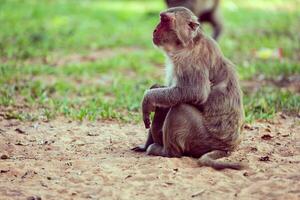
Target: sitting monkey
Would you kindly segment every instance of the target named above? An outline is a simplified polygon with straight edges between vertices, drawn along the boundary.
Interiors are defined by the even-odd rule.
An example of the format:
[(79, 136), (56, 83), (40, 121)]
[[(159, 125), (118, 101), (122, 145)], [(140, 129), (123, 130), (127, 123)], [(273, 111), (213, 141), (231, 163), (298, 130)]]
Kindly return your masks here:
[[(239, 169), (243, 166), (238, 163), (222, 162), (215, 159), (230, 155), (230, 154), (240, 142), (240, 136), (244, 115), (242, 100), (242, 94), (234, 68), (234, 65), (224, 57), (216, 42), (209, 37), (205, 36), (199, 27), (199, 23), (196, 16), (189, 10), (183, 7), (175, 7), (160, 13), (161, 19), (153, 33), (153, 41), (155, 45), (163, 49), (168, 59), (167, 72), (167, 87), (153, 86), (150, 90), (146, 91), (142, 103), (143, 119), (146, 128), (150, 128), (146, 144), (133, 148), (136, 151), (147, 151), (147, 154), (168, 157), (174, 157), (189, 156), (199, 158), (198, 163), (202, 166), (210, 166), (216, 169), (232, 168), (233, 169)], [(150, 123), (150, 112), (155, 112), (152, 123)]]
[(219, 5), (219, 0), (165, 0), (166, 3), (169, 8), (181, 6), (189, 9), (197, 16), (200, 23), (209, 23), (213, 28), (213, 35), (212, 37), (216, 40), (218, 39), (222, 31), (223, 27), (223, 23), (221, 19)]

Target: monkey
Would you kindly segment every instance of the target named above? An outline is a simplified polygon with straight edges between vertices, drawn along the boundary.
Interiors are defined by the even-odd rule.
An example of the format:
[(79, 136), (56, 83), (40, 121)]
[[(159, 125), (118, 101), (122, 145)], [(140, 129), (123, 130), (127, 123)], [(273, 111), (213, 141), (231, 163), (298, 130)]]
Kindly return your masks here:
[[(209, 166), (219, 170), (227, 168), (236, 169), (241, 169), (245, 166), (240, 163), (223, 162), (216, 159), (228, 156), (237, 147), (241, 140), (244, 117), (244, 111), (242, 101), (242, 93), (239, 84), (237, 75), (234, 68), (234, 64), (225, 57), (218, 45), (213, 39), (205, 35), (203, 31), (199, 28), (200, 24), (194, 14), (188, 9), (184, 7), (174, 7), (166, 10), (160, 13), (160, 20), (153, 33), (153, 44), (162, 49), (166, 56), (167, 60), (167, 78), (165, 87), (156, 86), (146, 90), (142, 102), (142, 107), (143, 121), (146, 129), (149, 129), (148, 138), (145, 145), (141, 145), (132, 149), (135, 151), (145, 151), (148, 155), (168, 157), (178, 157), (187, 156), (198, 158), (197, 162), (201, 166)], [(150, 116), (151, 111), (155, 113), (151, 123)]]
[(219, 37), (222, 32), (223, 28), (223, 22), (221, 17), (221, 13), (219, 7), (220, 0), (165, 0), (166, 4), (167, 4), (168, 8), (180, 6), (185, 7), (192, 11), (197, 17), (198, 15), (198, 20), (200, 23), (204, 23), (204, 22), (208, 23), (212, 26), (213, 30), (213, 34), (212, 37), (217, 41)]

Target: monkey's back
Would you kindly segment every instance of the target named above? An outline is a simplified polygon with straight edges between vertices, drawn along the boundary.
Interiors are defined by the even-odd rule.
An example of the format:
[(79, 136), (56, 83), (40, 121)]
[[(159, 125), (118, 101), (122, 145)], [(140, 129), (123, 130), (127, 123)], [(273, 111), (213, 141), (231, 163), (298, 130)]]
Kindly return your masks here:
[(242, 124), (244, 119), (244, 113), (242, 101), (242, 94), (237, 77), (234, 70), (234, 66), (228, 61), (224, 59), (224, 63), (222, 67), (227, 75), (226, 79), (219, 84), (224, 84), (221, 88), (216, 88), (212, 87), (212, 90), (206, 102), (202, 105), (202, 110), (205, 120), (205, 125), (208, 131), (211, 135), (217, 139), (219, 139), (228, 144), (228, 148), (234, 148), (239, 141), (239, 137), (241, 129)]
[(235, 71), (235, 66), (227, 59), (223, 55), (217, 43), (209, 38), (205, 37), (199, 42), (204, 42), (205, 44), (211, 52), (211, 62), (207, 63), (214, 63), (211, 67), (210, 65), (209, 73), (211, 84), (211, 91), (205, 103), (199, 106), (203, 114), (205, 121), (204, 123), (210, 135), (216, 139), (228, 144), (229, 149), (231, 145), (233, 149), (238, 142), (242, 124), (244, 119), (244, 114), (242, 98), (242, 94), (236, 72)]

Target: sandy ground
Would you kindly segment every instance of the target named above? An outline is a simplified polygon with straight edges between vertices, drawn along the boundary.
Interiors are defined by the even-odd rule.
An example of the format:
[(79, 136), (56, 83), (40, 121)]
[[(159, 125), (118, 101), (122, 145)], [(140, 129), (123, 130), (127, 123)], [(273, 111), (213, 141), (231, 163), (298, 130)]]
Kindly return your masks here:
[(265, 199), (282, 199), (287, 200), (300, 199), (300, 118), (294, 118), (278, 115), (273, 121), (259, 121), (247, 126), (244, 131), (245, 137), (239, 148), (227, 160), (241, 161), (248, 164), (249, 168), (241, 171), (227, 170), (217, 171), (207, 167), (198, 167), (194, 158), (166, 158), (146, 156), (145, 154), (133, 152), (129, 149), (143, 142), (146, 136), (146, 132), (141, 125), (119, 124), (115, 122), (72, 122), (62, 118), (49, 122), (22, 122), (0, 119), (0, 200), (25, 199), (31, 196), (38, 196), (42, 199), (154, 199), (162, 200), (169, 199)]

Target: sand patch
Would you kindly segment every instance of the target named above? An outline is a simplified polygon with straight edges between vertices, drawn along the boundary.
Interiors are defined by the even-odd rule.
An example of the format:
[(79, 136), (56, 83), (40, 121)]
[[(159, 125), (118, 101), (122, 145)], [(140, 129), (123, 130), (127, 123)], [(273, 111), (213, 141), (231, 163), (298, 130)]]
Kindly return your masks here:
[(146, 156), (145, 154), (132, 152), (130, 148), (143, 142), (147, 133), (141, 125), (120, 124), (116, 122), (72, 122), (62, 118), (48, 122), (22, 122), (0, 119), (0, 147), (1, 151), (0, 168), (0, 199), (25, 199), (30, 196), (36, 195), (44, 199), (183, 199), (300, 199), (300, 119), (283, 116), (278, 116), (273, 121), (258, 121), (251, 125), (246, 126), (244, 139), (237, 151), (232, 154), (227, 160), (241, 161), (249, 165), (249, 169), (239, 171), (229, 170), (217, 171), (207, 167), (198, 167), (195, 160), (191, 158), (166, 158)]

